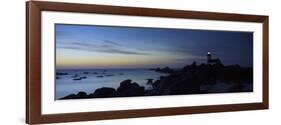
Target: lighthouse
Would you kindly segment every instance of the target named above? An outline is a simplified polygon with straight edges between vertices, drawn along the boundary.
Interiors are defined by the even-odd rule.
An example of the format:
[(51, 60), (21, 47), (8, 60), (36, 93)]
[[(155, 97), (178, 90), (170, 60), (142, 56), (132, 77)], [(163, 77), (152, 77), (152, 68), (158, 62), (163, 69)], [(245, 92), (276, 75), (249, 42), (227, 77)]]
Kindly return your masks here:
[(212, 57), (211, 52), (207, 52), (207, 63), (210, 63), (212, 59)]
[(212, 57), (211, 52), (207, 52), (207, 64), (213, 65), (216, 64), (223, 65), (221, 62), (219, 58), (216, 58), (212, 59)]

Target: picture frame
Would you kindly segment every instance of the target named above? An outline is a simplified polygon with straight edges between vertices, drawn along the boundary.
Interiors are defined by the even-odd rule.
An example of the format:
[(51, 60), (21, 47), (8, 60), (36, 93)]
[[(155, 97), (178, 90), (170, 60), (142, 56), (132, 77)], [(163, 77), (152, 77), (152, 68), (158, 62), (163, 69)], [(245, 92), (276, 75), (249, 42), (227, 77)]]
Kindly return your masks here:
[[(29, 1), (26, 4), (26, 123), (29, 124), (52, 123), (62, 122), (85, 121), (94, 120), (117, 119), (124, 118), (147, 117), (157, 116), (178, 115), (186, 114), (209, 113), (218, 112), (239, 111), (248, 110), (269, 109), (269, 88), (268, 77), (269, 73), (268, 71), (269, 53), (268, 49), (269, 41), (269, 16), (259, 15), (233, 14), (226, 13), (206, 12), (192, 11), (174, 10), (162, 9), (144, 8), (132, 7), (110, 6), (103, 5), (81, 4), (67, 3), (51, 2)], [(126, 109), (119, 110), (93, 111), (92, 110), (81, 112), (76, 112), (54, 113), (44, 114), (42, 113), (44, 104), (43, 104), (42, 100), (43, 91), (47, 92), (42, 84), (42, 73), (47, 70), (42, 70), (42, 51), (45, 47), (42, 41), (43, 30), (45, 30), (42, 26), (42, 21), (44, 21), (42, 11), (59, 12), (67, 12), (68, 14), (77, 13), (91, 15), (91, 14), (112, 15), (130, 16), (139, 17), (152, 17), (161, 18), (201, 20), (214, 21), (228, 21), (239, 22), (256, 23), (261, 24), (261, 38), (262, 48), (261, 63), (262, 74), (261, 87), (260, 102), (243, 103), (207, 105), (181, 106), (169, 107), (171, 106), (166, 106), (150, 108)], [(173, 98), (178, 95), (171, 97)]]

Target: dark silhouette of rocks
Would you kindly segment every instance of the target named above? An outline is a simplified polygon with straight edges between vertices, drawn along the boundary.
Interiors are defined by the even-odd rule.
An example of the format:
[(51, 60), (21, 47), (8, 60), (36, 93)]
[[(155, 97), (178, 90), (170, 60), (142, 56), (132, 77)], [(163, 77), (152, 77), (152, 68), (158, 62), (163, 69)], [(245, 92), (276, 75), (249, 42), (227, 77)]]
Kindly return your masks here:
[(80, 99), (78, 98), (77, 98), (76, 94), (71, 94), (66, 96), (62, 98), (59, 99)]
[(102, 87), (103, 88), (96, 89), (94, 93), (89, 95), (91, 97), (96, 98), (100, 98), (113, 97), (117, 96), (117, 93), (115, 89), (114, 88)]
[(95, 77), (101, 78), (105, 76), (102, 75), (100, 75), (98, 76)]
[[(155, 81), (152, 85), (153, 89), (149, 91), (149, 95), (167, 95), (190, 94), (195, 94), (214, 93), (218, 93), (221, 91), (220, 89), (225, 89), (224, 92), (241, 92), (252, 91), (253, 85), (252, 87), (253, 79), (253, 68), (244, 68), (237, 65), (224, 66), (222, 63), (217, 62), (217, 63), (197, 65), (195, 61), (191, 65), (187, 65), (183, 68), (179, 70), (174, 70), (174, 72), (166, 76), (161, 76), (160, 79)], [(214, 86), (215, 89), (211, 92), (207, 90), (200, 89), (200, 86), (204, 85)], [(230, 89), (226, 88), (215, 87), (221, 85), (218, 83), (225, 83), (233, 86)], [(218, 89), (216, 91), (216, 88), (220, 88)]]
[[(252, 86), (253, 78), (253, 68), (243, 68), (238, 65), (224, 66), (218, 63), (214, 64), (205, 64), (197, 65), (195, 62), (190, 65), (187, 65), (183, 68), (179, 70), (173, 70), (173, 72), (166, 76), (161, 76), (159, 80), (148, 79), (148, 83), (152, 86), (152, 90), (147, 90), (143, 87), (129, 79), (122, 81), (117, 89), (112, 88), (104, 87), (98, 89), (93, 93), (88, 95), (84, 92), (80, 92), (77, 94), (71, 94), (60, 99), (74, 99), (95, 98), (118, 97), (148, 96), (163, 95), (171, 95), (194, 94), (219, 93), (224, 92), (228, 93), (233, 92), (249, 92), (253, 91), (253, 84)], [(232, 86), (229, 88), (221, 88), (216, 90), (216, 87), (221, 82)], [(200, 87), (205, 85), (210, 86), (215, 88), (211, 91), (206, 90)], [(223, 91), (220, 89), (225, 89)]]
[(140, 86), (136, 83), (132, 83), (132, 81), (128, 79), (129, 80), (124, 80), (124, 81), (120, 83), (120, 85), (117, 89), (117, 90), (113, 88), (105, 87), (99, 88), (95, 90), (95, 92), (88, 95), (86, 92), (80, 92), (77, 94), (71, 94), (60, 99), (77, 99), (94, 98), (99, 98), (116, 97), (125, 97), (140, 96), (144, 96), (145, 94), (145, 92), (144, 87)]
[(113, 97), (117, 96), (117, 92), (116, 91), (114, 88), (102, 87), (103, 88), (96, 89), (96, 91), (95, 92), (88, 95), (86, 92), (81, 92), (83, 91), (76, 93), (78, 94), (71, 94), (60, 99), (79, 99), (94, 98), (100, 98)]
[[(169, 73), (164, 76), (161, 76), (159, 80), (148, 79), (147, 84), (152, 86), (152, 89), (146, 91), (145, 88), (137, 83), (129, 79), (122, 81), (117, 89), (104, 87), (98, 89), (93, 93), (88, 95), (80, 91), (78, 94), (71, 94), (65, 97), (61, 98), (62, 99), (90, 98), (120, 97), (144, 96), (165, 95), (171, 95), (194, 94), (219, 93), (244, 92), (253, 92), (253, 68), (241, 67), (238, 65), (234, 65), (224, 66), (219, 59), (214, 59), (210, 58), (210, 55), (207, 55), (207, 64), (201, 64), (199, 65), (195, 62), (180, 69), (174, 70), (168, 67), (162, 68), (149, 69), (156, 72)], [(227, 86), (222, 89), (221, 85)], [(213, 89), (207, 89), (211, 87)]]
[(71, 94), (65, 97), (61, 98), (62, 99), (83, 99), (88, 98), (88, 96), (86, 92), (79, 92), (76, 94)]
[(79, 92), (77, 95), (77, 96), (82, 97), (88, 94), (85, 92)]
[(128, 80), (126, 80), (120, 83), (120, 85), (117, 89), (117, 92), (120, 97), (124, 97), (137, 96), (143, 96), (144, 94), (144, 87), (139, 86), (138, 84), (134, 82), (133, 84), (132, 82), (129, 78)]

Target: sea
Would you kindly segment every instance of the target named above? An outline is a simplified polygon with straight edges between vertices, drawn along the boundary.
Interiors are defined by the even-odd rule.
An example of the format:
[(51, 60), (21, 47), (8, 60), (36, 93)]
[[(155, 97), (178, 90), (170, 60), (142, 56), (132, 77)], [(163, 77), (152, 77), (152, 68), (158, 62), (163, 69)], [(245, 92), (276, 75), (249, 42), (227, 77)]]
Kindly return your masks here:
[(117, 89), (122, 81), (129, 79), (131, 79), (133, 83), (134, 82), (138, 83), (140, 86), (144, 86), (146, 90), (147, 90), (151, 89), (151, 85), (147, 84), (148, 80), (149, 79), (153, 79), (153, 81), (160, 79), (160, 76), (164, 76), (168, 74), (156, 72), (152, 70), (146, 69), (58, 69), (56, 70), (55, 91), (55, 99), (58, 99), (66, 96), (70, 94), (76, 94), (81, 91), (83, 91), (87, 93), (88, 94), (92, 93), (97, 89), (103, 87), (109, 87)]

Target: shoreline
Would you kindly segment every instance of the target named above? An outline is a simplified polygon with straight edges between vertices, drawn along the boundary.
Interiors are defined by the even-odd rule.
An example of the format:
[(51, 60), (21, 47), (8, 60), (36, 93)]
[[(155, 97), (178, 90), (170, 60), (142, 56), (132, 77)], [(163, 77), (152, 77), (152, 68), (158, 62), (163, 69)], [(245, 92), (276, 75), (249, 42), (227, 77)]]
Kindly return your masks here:
[[(121, 97), (151, 96), (164, 95), (173, 95), (196, 94), (221, 93), (244, 92), (250, 92), (253, 90), (252, 79), (252, 68), (244, 68), (237, 65), (226, 66), (215, 64), (214, 65), (206, 64), (197, 65), (194, 63), (186, 66), (179, 70), (173, 70), (170, 68), (164, 67), (166, 68), (148, 69), (157, 72), (161, 72), (167, 74), (167, 76), (161, 76), (159, 80), (148, 80), (147, 83), (151, 85), (152, 89), (147, 90), (145, 87), (140, 85), (134, 81), (127, 79), (119, 83), (119, 86), (116, 88), (106, 87), (106, 86), (98, 88), (92, 93), (88, 93), (81, 91), (77, 93), (73, 93), (57, 100), (66, 99), (73, 99), (96, 98)], [(218, 83), (225, 83), (227, 87), (218, 89), (219, 88)], [(229, 82), (236, 83), (231, 85), (227, 85)], [(213, 88), (214, 89), (206, 89), (206, 86)], [(205, 89), (201, 88), (205, 85)]]

